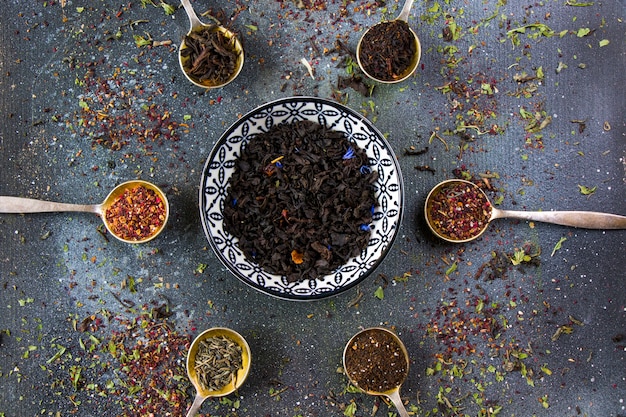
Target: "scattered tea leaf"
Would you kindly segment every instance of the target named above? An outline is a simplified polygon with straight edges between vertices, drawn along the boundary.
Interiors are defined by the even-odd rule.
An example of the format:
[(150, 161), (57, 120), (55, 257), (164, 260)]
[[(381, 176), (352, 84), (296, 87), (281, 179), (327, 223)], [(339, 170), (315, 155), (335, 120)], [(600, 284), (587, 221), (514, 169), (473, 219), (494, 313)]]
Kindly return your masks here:
[(584, 195), (590, 195), (594, 193), (596, 191), (597, 187), (598, 186), (590, 187), (592, 188), (582, 185), (579, 184), (578, 186), (580, 190), (580, 193)]
[(379, 286), (376, 290), (374, 294), (375, 297), (381, 300), (385, 299), (384, 298), (384, 291), (382, 287), (383, 286)]
[(560, 250), (563, 242), (564, 242), (568, 239), (564, 237), (561, 237), (560, 239), (554, 247), (552, 252), (551, 255), (553, 257), (556, 252), (556, 251)]
[(602, 47), (609, 45), (610, 41), (607, 39), (603, 39), (599, 41), (599, 46)]

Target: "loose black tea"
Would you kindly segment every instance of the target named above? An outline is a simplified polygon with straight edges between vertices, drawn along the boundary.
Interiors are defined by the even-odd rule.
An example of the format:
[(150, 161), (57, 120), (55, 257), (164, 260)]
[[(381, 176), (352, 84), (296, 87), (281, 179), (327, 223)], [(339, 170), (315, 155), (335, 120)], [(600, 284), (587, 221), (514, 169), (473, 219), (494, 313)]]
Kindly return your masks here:
[(258, 264), (270, 273), (285, 276), (289, 282), (319, 278), (330, 273), (361, 252), (367, 246), (371, 233), (370, 226), (377, 203), (374, 184), (379, 174), (371, 169), (366, 152), (346, 139), (343, 133), (331, 130), (308, 120), (274, 126), (267, 132), (256, 135), (244, 147), (230, 179), (224, 210), (224, 229), (239, 240), (239, 247), (250, 261)]
[(487, 226), (491, 216), (492, 208), (487, 198), (476, 186), (462, 182), (453, 182), (442, 187), (432, 195), (427, 208), (431, 226), (439, 232), (439, 234), (453, 240), (466, 240), (478, 236)]
[(215, 26), (209, 26), (197, 31), (193, 31), (184, 37), (184, 47), (180, 52), (183, 59), (183, 66), (185, 73), (197, 83), (209, 86), (225, 84), (236, 71), (239, 57), (241, 52), (237, 47), (236, 37), (229, 37)]
[(211, 391), (217, 391), (223, 388), (235, 379), (238, 371), (242, 368), (242, 349), (237, 343), (225, 336), (217, 336), (208, 338), (200, 342), (196, 356), (194, 368), (199, 382), (203, 389)]
[(388, 22), (379, 23), (368, 30), (361, 41), (359, 53), (359, 60), (365, 72), (376, 79), (384, 81), (393, 81), (404, 76), (411, 65), (417, 49), (413, 34), (405, 21), (396, 19)]
[(389, 332), (378, 329), (369, 329), (356, 335), (347, 347), (345, 353), (345, 370), (352, 381), (363, 391), (380, 393), (386, 392), (399, 386), (403, 383), (408, 373), (408, 363), (404, 351), (395, 338)]

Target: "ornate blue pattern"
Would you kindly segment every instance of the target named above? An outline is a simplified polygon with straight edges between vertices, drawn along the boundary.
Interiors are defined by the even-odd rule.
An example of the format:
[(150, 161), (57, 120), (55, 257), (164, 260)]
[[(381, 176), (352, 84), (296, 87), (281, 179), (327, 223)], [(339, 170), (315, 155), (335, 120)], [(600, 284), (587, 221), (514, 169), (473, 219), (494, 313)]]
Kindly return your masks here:
[[(390, 146), (384, 137), (369, 121), (353, 110), (332, 101), (311, 97), (292, 97), (268, 103), (252, 111), (233, 124), (222, 136), (216, 144), (206, 162), (201, 179), (200, 192), (200, 214), (206, 237), (220, 261), (238, 278), (255, 289), (279, 298), (293, 300), (313, 300), (335, 295), (352, 287), (364, 279), (380, 264), (391, 247), (401, 225), (403, 200), (403, 184), (398, 162)], [(372, 235), (367, 247), (356, 257), (336, 270), (333, 274), (313, 280), (290, 283), (283, 277), (267, 273), (256, 264), (247, 260), (237, 245), (237, 239), (224, 231), (222, 210), (227, 193), (229, 179), (234, 171), (235, 162), (245, 144), (255, 135), (269, 130), (272, 126), (301, 120), (310, 120), (336, 131), (344, 132), (347, 138), (365, 151), (369, 157), (371, 167), (379, 172), (379, 178), (375, 185), (379, 204), (373, 217)]]

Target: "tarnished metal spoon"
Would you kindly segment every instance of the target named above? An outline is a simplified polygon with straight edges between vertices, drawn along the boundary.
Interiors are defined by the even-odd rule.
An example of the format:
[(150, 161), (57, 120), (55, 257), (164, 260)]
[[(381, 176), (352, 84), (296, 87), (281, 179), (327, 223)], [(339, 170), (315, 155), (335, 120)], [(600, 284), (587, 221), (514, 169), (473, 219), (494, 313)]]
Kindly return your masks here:
[(185, 67), (187, 58), (183, 56), (183, 52), (187, 47), (184, 40), (181, 43), (179, 50), (179, 62), (182, 72), (189, 81), (198, 87), (211, 89), (216, 88), (221, 88), (234, 80), (240, 73), (244, 63), (244, 52), (243, 47), (240, 41), (234, 33), (226, 28), (218, 24), (206, 24), (200, 21), (189, 0), (180, 0), (190, 21), (190, 28), (187, 35), (204, 30), (219, 31), (228, 39), (233, 39), (235, 49), (238, 54), (235, 70), (227, 80), (219, 84), (213, 84), (208, 81), (201, 81), (196, 79), (188, 73)]
[[(243, 384), (249, 373), (251, 365), (251, 351), (247, 342), (240, 334), (233, 330), (222, 327), (214, 327), (206, 330), (195, 338), (189, 349), (186, 362), (188, 376), (197, 391), (192, 405), (186, 415), (186, 417), (193, 417), (200, 409), (202, 404), (207, 398), (214, 397), (221, 397), (231, 394)], [(196, 371), (196, 358), (201, 342), (209, 338), (224, 336), (236, 343), (241, 347), (242, 358), (242, 366), (238, 371), (235, 378), (228, 384), (219, 390), (213, 391), (203, 388)]]
[[(157, 186), (149, 182), (141, 180), (132, 180), (120, 184), (113, 189), (108, 195), (102, 204), (86, 205), (88, 204), (74, 204), (55, 202), (26, 198), (6, 196), (0, 196), (0, 213), (20, 213), (65, 212), (83, 212), (94, 213), (101, 217), (105, 226), (109, 232), (118, 239), (126, 243), (145, 243), (155, 238), (164, 228), (167, 222), (169, 215), (169, 205), (164, 192)], [(115, 233), (107, 220), (105, 215), (107, 211), (116, 200), (127, 190), (131, 190), (139, 186), (143, 186), (154, 191), (162, 201), (165, 209), (165, 216), (159, 229), (154, 232), (146, 238), (139, 240), (131, 240), (122, 238)]]
[[(380, 327), (371, 327), (363, 330), (354, 335), (345, 346), (343, 354), (343, 364), (345, 373), (352, 384), (367, 394), (377, 396), (382, 396), (388, 398), (393, 404), (401, 417), (410, 417), (402, 402), (399, 391), (402, 384), (408, 375), (409, 363), (409, 357), (406, 347), (396, 334), (386, 328)], [(406, 371), (402, 377), (402, 381), (396, 386), (382, 392), (370, 390), (366, 390), (359, 386), (358, 381), (354, 380), (351, 375), (359, 369), (350, 369), (351, 361), (346, 359), (351, 355), (355, 340), (365, 333), (369, 333), (373, 334), (380, 333), (385, 333), (389, 335), (400, 348), (402, 352), (402, 356), (396, 359), (406, 362)], [(362, 358), (367, 362), (370, 358)]]
[[(426, 199), (424, 210), (427, 224), (435, 235), (449, 242), (458, 243), (466, 242), (476, 239), (486, 231), (490, 222), (499, 218), (509, 218), (543, 222), (588, 229), (626, 229), (626, 216), (614, 214), (588, 211), (515, 211), (498, 209), (493, 206), (484, 192), (475, 184), (469, 181), (456, 179), (440, 182), (430, 191)], [(436, 213), (433, 204), (437, 195), (447, 188), (456, 184), (462, 184), (476, 195), (484, 205), (486, 211), (485, 216), (487, 220), (474, 231), (469, 237), (462, 239), (455, 239), (440, 227), (440, 221), (436, 220), (436, 216), (445, 216), (445, 213)], [(464, 207), (459, 207), (460, 211)]]
[[(411, 59), (410, 63), (403, 73), (398, 75), (399, 76), (392, 80), (382, 80), (375, 77), (366, 71), (361, 59), (361, 49), (364, 37), (376, 26), (387, 24), (391, 22), (381, 22), (373, 26), (363, 33), (357, 45), (356, 54), (357, 62), (362, 72), (375, 81), (389, 84), (402, 82), (412, 75), (416, 69), (420, 61), (421, 55), (421, 43), (416, 33), (409, 27), (412, 35), (415, 48), (415, 52)], [(395, 20), (403, 21), (408, 24), (408, 20), (411, 8), (415, 0), (405, 0), (402, 10)]]

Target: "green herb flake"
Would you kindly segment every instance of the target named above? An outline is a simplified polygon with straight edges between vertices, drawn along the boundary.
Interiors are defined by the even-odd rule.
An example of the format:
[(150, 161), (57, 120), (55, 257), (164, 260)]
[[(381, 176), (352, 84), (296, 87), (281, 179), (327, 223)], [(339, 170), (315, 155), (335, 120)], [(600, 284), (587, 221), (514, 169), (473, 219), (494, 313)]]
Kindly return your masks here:
[(610, 41), (607, 39), (603, 39), (599, 41), (599, 46), (602, 47), (609, 45)]
[(590, 34), (591, 33), (591, 29), (587, 28), (579, 28), (576, 35), (580, 38), (584, 37)]
[(375, 297), (381, 300), (385, 299), (384, 298), (384, 291), (382, 287), (383, 286), (379, 286), (376, 290), (374, 294)]
[(584, 195), (590, 195), (596, 192), (597, 186), (591, 187), (592, 188), (582, 185), (579, 184), (578, 186), (580, 190), (580, 193)]
[(446, 270), (445, 275), (448, 276), (457, 270), (457, 262), (455, 262)]
[(556, 252), (557, 251), (561, 249), (563, 243), (568, 239), (564, 237), (561, 237), (559, 241), (557, 242), (552, 251), (551, 256), (554, 256)]
[(174, 14), (176, 10), (177, 9), (173, 6), (167, 3), (162, 1), (160, 4), (161, 8), (164, 10), (165, 14), (169, 16)]

